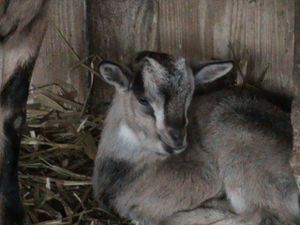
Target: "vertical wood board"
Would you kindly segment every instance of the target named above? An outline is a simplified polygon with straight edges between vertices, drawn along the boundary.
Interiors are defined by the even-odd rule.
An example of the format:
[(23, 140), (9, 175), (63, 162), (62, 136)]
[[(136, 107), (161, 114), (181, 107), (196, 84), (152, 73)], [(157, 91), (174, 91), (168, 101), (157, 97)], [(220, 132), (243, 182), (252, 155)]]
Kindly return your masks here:
[(160, 44), (162, 51), (185, 56), (194, 60), (199, 61), (214, 58), (230, 58), (231, 56), (228, 44), (231, 42), (238, 57), (241, 58), (249, 51), (251, 57), (250, 66), (250, 73), (254, 80), (261, 74), (268, 64), (270, 64), (266, 77), (263, 83), (264, 88), (287, 95), (293, 95), (293, 70), (294, 48), (294, 16), (295, 14), (294, 1), (276, 0), (225, 0), (221, 1), (217, 0), (159, 0), (159, 22)]
[(47, 84), (56, 83), (62, 84), (67, 83), (72, 84), (78, 92), (79, 98), (78, 100), (82, 102), (85, 97), (87, 88), (87, 71), (80, 67), (73, 69), (79, 62), (67, 46), (60, 35), (55, 26), (60, 30), (63, 35), (78, 54), (82, 58), (86, 57), (88, 53), (86, 34), (86, 5), (85, 0), (51, 0), (48, 14), (49, 22), (48, 28), (33, 74), (33, 83), (35, 86), (39, 86)]
[[(103, 0), (99, 1), (89, 0), (87, 2), (88, 27), (90, 44), (89, 49), (91, 54), (97, 54), (106, 59), (112, 60), (122, 64), (126, 64), (131, 61), (138, 51), (147, 50), (158, 50), (158, 20), (157, 1), (151, 0)], [(94, 98), (97, 102), (102, 101), (109, 101), (112, 93), (112, 88), (100, 81), (96, 83), (96, 89), (94, 92)]]

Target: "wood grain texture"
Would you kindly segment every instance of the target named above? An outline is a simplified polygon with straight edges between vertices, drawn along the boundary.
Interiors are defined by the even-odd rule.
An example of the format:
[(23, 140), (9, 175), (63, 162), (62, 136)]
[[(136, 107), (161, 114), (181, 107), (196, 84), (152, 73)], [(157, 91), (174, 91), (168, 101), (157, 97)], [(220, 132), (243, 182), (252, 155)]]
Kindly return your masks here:
[[(126, 64), (131, 61), (136, 52), (143, 50), (157, 50), (185, 56), (195, 61), (199, 61), (214, 58), (230, 58), (231, 56), (227, 43), (231, 42), (238, 57), (242, 58), (248, 50), (251, 56), (250, 67), (251, 75), (254, 81), (267, 65), (271, 64), (263, 84), (266, 89), (292, 96), (294, 88), (293, 82), (294, 54), (295, 5), (297, 1), (273, 0), (139, 0), (52, 0), (52, 5), (49, 15), (70, 42), (75, 49), (82, 57), (88, 54), (97, 54), (107, 59)], [(34, 84), (39, 85), (56, 82), (66, 82), (72, 83), (84, 97), (86, 83), (85, 70), (79, 69), (73, 71), (69, 69), (77, 62), (53, 27), (49, 28), (34, 74)], [(111, 98), (112, 88), (97, 79), (94, 95), (96, 102), (108, 102)], [(86, 39), (86, 25), (88, 35)], [(85, 1), (88, 5), (85, 9)]]
[(185, 56), (197, 61), (212, 58), (230, 58), (230, 51), (228, 47), (229, 42), (231, 42), (238, 57), (241, 58), (248, 50), (251, 56), (250, 66), (251, 76), (255, 79), (263, 70), (267, 64), (271, 64), (262, 86), (267, 89), (287, 95), (293, 95), (293, 67), (294, 45), (294, 1), (278, 0), (225, 0), (221, 1), (217, 0), (159, 0), (159, 22), (160, 44), (162, 51)]
[(291, 161), (292, 166), (296, 175), (300, 176), (300, 22), (300, 1), (295, 1), (295, 34), (294, 32), (295, 38), (295, 43), (294, 66), (294, 83), (293, 81), (295, 88), (295, 97), (293, 101), (291, 116), (292, 123), (293, 127), (293, 149), (294, 151), (293, 158)]
[[(93, 54), (98, 54), (105, 59), (112, 60), (124, 64), (130, 62), (138, 51), (147, 50), (158, 50), (158, 32), (158, 8), (157, 1), (153, 0), (101, 0), (97, 1), (93, 0), (87, 0), (88, 29), (89, 33), (90, 41), (89, 51)], [(102, 82), (99, 81), (96, 85), (97, 89), (94, 93), (94, 99), (102, 101), (109, 101), (111, 97), (112, 89)]]
[(294, 34), (295, 38), (294, 59), (294, 74), (293, 74), (295, 90), (295, 94), (299, 99), (300, 97), (300, 1), (298, 0), (296, 0), (295, 3), (295, 30)]
[(87, 86), (87, 74), (85, 69), (79, 68), (71, 70), (77, 64), (77, 60), (66, 45), (59, 34), (54, 25), (55, 24), (75, 50), (81, 58), (86, 57), (88, 53), (86, 35), (86, 9), (85, 0), (51, 0), (50, 7), (48, 14), (49, 22), (48, 29), (34, 70), (33, 79), (33, 83), (35, 86), (39, 86), (52, 83), (58, 83), (62, 84), (66, 83), (70, 83), (77, 89), (79, 96), (78, 100), (82, 102), (86, 94)]

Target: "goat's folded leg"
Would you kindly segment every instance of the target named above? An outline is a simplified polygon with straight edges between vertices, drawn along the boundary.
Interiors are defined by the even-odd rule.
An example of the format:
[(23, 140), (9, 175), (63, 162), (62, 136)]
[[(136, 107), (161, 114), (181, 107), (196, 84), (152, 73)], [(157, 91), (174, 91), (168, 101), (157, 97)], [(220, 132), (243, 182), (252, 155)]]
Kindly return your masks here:
[(46, 0), (29, 0), (25, 1), (21, 0), (4, 0), (0, 6), (0, 54), (1, 64), (0, 85), (0, 225), (22, 225), (26, 223), (22, 204), (19, 193), (18, 180), (18, 159), (22, 132), (22, 128), (26, 118), (26, 105), (31, 77), (34, 65), (42, 42), (46, 27), (45, 17), (43, 12), (46, 7)]
[(273, 217), (269, 216), (267, 217), (259, 211), (252, 212), (246, 215), (237, 215), (227, 210), (221, 204), (221, 207), (215, 208), (198, 208), (193, 210), (187, 211), (179, 212), (171, 216), (159, 224), (162, 225), (283, 225), (280, 221), (275, 220)]
[(171, 216), (159, 224), (162, 225), (214, 225), (234, 225), (233, 220), (234, 222), (234, 215), (228, 212), (225, 212), (217, 209), (203, 208), (200, 208), (189, 211), (179, 212)]

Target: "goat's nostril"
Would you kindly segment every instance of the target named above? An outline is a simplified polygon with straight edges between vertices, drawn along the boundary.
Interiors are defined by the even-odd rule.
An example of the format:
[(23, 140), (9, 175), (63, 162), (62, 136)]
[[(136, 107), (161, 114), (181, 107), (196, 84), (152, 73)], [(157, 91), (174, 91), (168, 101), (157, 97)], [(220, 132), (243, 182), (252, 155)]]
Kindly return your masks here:
[(178, 146), (182, 146), (184, 141), (184, 137), (185, 137), (184, 133), (179, 130), (172, 130), (170, 133), (171, 136), (173, 140), (177, 147)]

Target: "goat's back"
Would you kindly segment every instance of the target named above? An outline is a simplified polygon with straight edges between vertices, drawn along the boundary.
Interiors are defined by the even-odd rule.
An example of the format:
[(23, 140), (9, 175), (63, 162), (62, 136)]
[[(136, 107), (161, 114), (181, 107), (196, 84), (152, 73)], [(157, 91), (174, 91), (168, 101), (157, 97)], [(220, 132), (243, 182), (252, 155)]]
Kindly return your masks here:
[(296, 183), (289, 164), (289, 161), (292, 150), (292, 128), (288, 114), (272, 104), (262, 99), (255, 97), (248, 93), (243, 93), (233, 90), (224, 90), (215, 93), (196, 97), (192, 105), (191, 112), (193, 120), (192, 125), (197, 125), (198, 133), (204, 148), (213, 153), (217, 159), (221, 174), (223, 178), (226, 192), (235, 210), (239, 213), (252, 210), (256, 207), (269, 208), (274, 212), (283, 218), (288, 220), (298, 217), (299, 213), (298, 198), (298, 191)]

